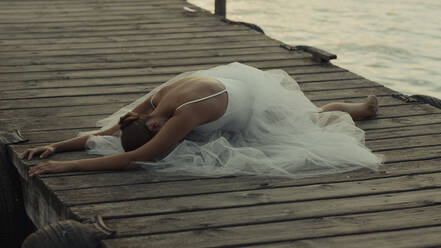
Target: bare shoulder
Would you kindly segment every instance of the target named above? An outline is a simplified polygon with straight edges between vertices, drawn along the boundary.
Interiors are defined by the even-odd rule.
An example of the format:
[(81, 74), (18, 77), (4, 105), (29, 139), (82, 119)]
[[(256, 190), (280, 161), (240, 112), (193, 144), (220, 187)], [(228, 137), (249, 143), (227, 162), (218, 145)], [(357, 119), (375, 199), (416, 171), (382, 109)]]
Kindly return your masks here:
[(194, 86), (195, 87), (204, 87), (216, 86), (223, 85), (217, 79), (208, 77), (196, 76), (192, 76), (184, 78), (183, 78), (179, 80), (174, 83), (175, 86), (179, 86), (184, 85), (188, 87)]

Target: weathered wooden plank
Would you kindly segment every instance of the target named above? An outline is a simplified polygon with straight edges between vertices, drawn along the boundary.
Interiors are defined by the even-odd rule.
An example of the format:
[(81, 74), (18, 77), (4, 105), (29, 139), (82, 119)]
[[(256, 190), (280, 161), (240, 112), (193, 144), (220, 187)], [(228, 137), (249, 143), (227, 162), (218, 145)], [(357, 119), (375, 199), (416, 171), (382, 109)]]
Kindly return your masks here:
[(397, 138), (388, 139), (370, 140), (366, 142), (367, 146), (371, 149), (377, 152), (381, 152), (387, 150), (395, 150), (400, 148), (419, 147), (428, 146), (441, 145), (441, 134), (441, 129), (438, 129), (439, 134), (434, 134), (418, 136), (413, 136)]
[(139, 24), (168, 24), (179, 23), (202, 22), (218, 22), (220, 26), (224, 24), (219, 23), (219, 18), (211, 16), (206, 16), (202, 15), (195, 17), (188, 18), (186, 17), (182, 18), (178, 17), (172, 18), (155, 19), (155, 20), (150, 19), (130, 18), (123, 20), (103, 20), (93, 23), (79, 19), (74, 21), (58, 22), (40, 22), (36, 21), (32, 22), (16, 23), (0, 23), (0, 28), (3, 30), (8, 30), (12, 29), (17, 31), (25, 29), (35, 30), (36, 31), (41, 28), (50, 28), (56, 30), (62, 30), (68, 28), (75, 28), (83, 26), (97, 27), (97, 28), (101, 27), (122, 25)]
[(440, 133), (441, 127), (441, 123), (438, 124), (434, 124), (420, 125), (400, 127), (393, 128), (375, 129), (369, 130), (365, 133), (367, 133), (366, 140), (371, 140), (387, 138), (396, 137), (403, 137), (419, 135), (427, 135), (436, 134)]
[(381, 104), (380, 106), (377, 118), (386, 118), (402, 116), (408, 116), (417, 115), (428, 114), (441, 113), (441, 109), (436, 108), (428, 104), (425, 104), (422, 103), (418, 104), (404, 104), (392, 106), (387, 106), (381, 107)]
[[(186, 46), (198, 44), (211, 45), (220, 45), (226, 42), (238, 42), (242, 40), (242, 44), (251, 41), (271, 42), (278, 43), (276, 41), (271, 40), (263, 36), (246, 35), (248, 36), (231, 36), (209, 37), (202, 37), (196, 40), (190, 38), (163, 40), (148, 40), (148, 36), (143, 39), (143, 37), (133, 40), (113, 41), (111, 40), (99, 42), (65, 43), (53, 44), (5, 45), (0, 46), (2, 53), (6, 53), (13, 49), (17, 50), (17, 53), (10, 53), (9, 57), (19, 56), (21, 51), (25, 52), (35, 50), (36, 52), (41, 51), (58, 51), (58, 54), (64, 50), (68, 51), (71, 50), (81, 50), (96, 49), (97, 52), (111, 48), (117, 48), (124, 46), (130, 49), (134, 47), (150, 47), (154, 51), (164, 51), (168, 47), (174, 51), (186, 50), (186, 47)], [(198, 50), (197, 47), (192, 47), (188, 50)], [(251, 45), (247, 47), (253, 47)]]
[[(248, 30), (245, 27), (236, 25), (224, 26), (214, 28), (201, 26), (202, 27), (191, 27), (183, 29), (182, 28), (168, 29), (170, 30), (162, 29), (161, 31), (155, 30), (143, 30), (111, 31), (107, 31), (99, 32), (99, 31), (87, 33), (76, 33), (68, 35), (69, 34), (55, 34), (47, 37), (40, 35), (33, 35), (33, 38), (27, 38), (30, 39), (47, 39), (51, 38), (55, 39), (74, 38), (78, 38), (83, 37), (86, 39), (89, 37), (102, 37), (113, 36), (146, 35), (154, 35), (163, 34), (167, 35), (184, 33), (189, 34), (187, 33), (197, 34), (205, 32), (212, 32), (217, 30), (218, 32), (237, 31), (244, 31)], [(6, 53), (5, 56), (10, 56), (15, 54), (2, 49), (2, 53)], [(19, 52), (17, 56), (26, 56)], [(45, 53), (40, 53), (40, 56), (45, 56)], [(0, 39), (1, 40), (13, 40), (12, 39)], [(20, 41), (21, 39), (16, 38)], [(70, 33), (69, 31), (65, 33)], [(17, 34), (13, 36), (18, 36)]]
[[(184, 181), (155, 183), (154, 187), (150, 184), (142, 184), (80, 189), (65, 190), (56, 192), (59, 199), (68, 206), (76, 206), (80, 209), (95, 209), (119, 202), (130, 201), (122, 204), (132, 206), (148, 202), (153, 204), (148, 209), (129, 211), (122, 215), (142, 213), (146, 214), (161, 213), (183, 210), (192, 210), (208, 208), (219, 208), (267, 203), (276, 203), (292, 201), (302, 201), (326, 198), (335, 198), (386, 192), (396, 192), (423, 189), (429, 187), (441, 187), (441, 178), (440, 173), (419, 175), (376, 179), (361, 181), (306, 185), (307, 186), (292, 186), (292, 179), (263, 178), (259, 180), (238, 180), (234, 178), (225, 178), (213, 181), (201, 180), (193, 180), (190, 184)], [(170, 201), (170, 208), (157, 209), (158, 204), (162, 201)], [(211, 207), (205, 205), (207, 200), (213, 201)], [(106, 212), (118, 216), (117, 212)], [(136, 199), (138, 203), (131, 203)], [(241, 201), (237, 198), (246, 198)], [(178, 204), (173, 206), (172, 202)]]
[(26, 99), (54, 97), (78, 96), (85, 95), (102, 95), (124, 93), (134, 93), (146, 91), (150, 91), (158, 85), (143, 84), (145, 85), (132, 85), (128, 87), (124, 85), (122, 86), (115, 85), (117, 86), (98, 87), (80, 88), (58, 88), (52, 89), (35, 89), (12, 91), (8, 91), (0, 92), (0, 96), (3, 100)]
[(61, 119), (56, 117), (50, 117), (42, 119), (41, 118), (29, 119), (24, 118), (20, 119), (11, 120), (7, 119), (0, 120), (0, 126), (4, 127), (8, 127), (14, 129), (19, 129), (31, 131), (38, 131), (61, 130), (75, 128), (75, 129), (86, 128), (90, 128), (95, 126), (96, 121), (103, 118), (108, 115), (95, 115), (85, 118), (84, 116), (72, 117), (65, 117)]
[(136, 10), (141, 9), (152, 10), (169, 8), (172, 9), (181, 9), (180, 4), (174, 3), (165, 3), (160, 5), (156, 4), (152, 4), (148, 1), (142, 1), (144, 2), (128, 3), (115, 3), (111, 4), (101, 3), (93, 3), (69, 5), (63, 4), (62, 5), (55, 2), (52, 4), (40, 4), (34, 5), (31, 3), (25, 6), (21, 5), (12, 4), (5, 5), (1, 3), (2, 8), (0, 11), (4, 16), (22, 13), (23, 15), (30, 14), (46, 14), (50, 15), (55, 14), (60, 14), (61, 11), (69, 11), (69, 13), (83, 13), (96, 14), (98, 9), (105, 12), (113, 10)]
[[(57, 6), (57, 4), (63, 6), (71, 6), (71, 5), (75, 6), (81, 4), (81, 5), (86, 4), (110, 4), (121, 3), (121, 1), (115, 0), (117, 1), (111, 0), (102, 0), (93, 2), (89, 1), (80, 0), (78, 1), (42, 1), (44, 0), (24, 1), (26, 0), (21, 1), (3, 0), (1, 3), (8, 6), (15, 6), (25, 8), (30, 8), (30, 6), (41, 4), (48, 4), (52, 6)], [(174, 0), (164, 0), (160, 1), (156, 0), (150, 0), (152, 1), (148, 1), (148, 3), (156, 5), (161, 5), (161, 3), (182, 3), (182, 1)], [(132, 4), (140, 3), (140, 4), (145, 2), (146, 1), (138, 0), (128, 0), (123, 3), (134, 3)]]
[[(218, 57), (244, 55), (257, 55), (268, 54), (275, 55), (282, 52), (279, 47), (271, 46), (265, 46), (267, 47), (253, 48), (244, 48), (225, 50), (215, 50), (180, 52), (172, 53), (168, 52), (158, 53), (154, 52), (142, 53), (134, 55), (126, 54), (105, 56), (97, 55), (93, 55), (98, 62), (87, 62), (64, 64), (34, 65), (12, 66), (0, 66), (0, 73), (4, 74), (32, 72), (65, 71), (100, 69), (112, 69), (135, 68), (140, 68), (152, 66), (150, 61), (157, 59), (177, 59), (183, 58), (192, 59), (206, 57)], [(292, 54), (292, 59), (301, 58), (307, 58), (311, 56), (303, 53), (299, 53), (297, 54)], [(75, 57), (81, 59), (80, 55)], [(115, 60), (112, 59), (113, 56)], [(120, 60), (125, 59), (125, 61)]]
[[(329, 103), (339, 101), (339, 102), (358, 103), (363, 101), (366, 97), (367, 96), (362, 96), (358, 97), (350, 98), (336, 99), (332, 99), (312, 100), (313, 103), (319, 107)], [(387, 95), (383, 96), (379, 95), (381, 96), (377, 96), (379, 103), (380, 108), (384, 106), (400, 105), (404, 103), (404, 102), (398, 99)]]
[[(7, 6), (25, 9), (30, 8), (28, 9), (32, 9), (35, 7), (47, 5), (56, 7), (57, 6), (63, 6), (61, 7), (70, 6), (98, 5), (100, 6), (104, 5), (108, 5), (121, 4), (121, 1), (106, 1), (102, 0), (93, 2), (89, 1), (40, 1), (42, 0), (34, 1), (11, 1), (3, 0), (0, 4)], [(130, 3), (131, 4), (147, 4), (151, 5), (160, 6), (165, 4), (168, 5), (169, 3), (174, 4), (184, 4), (179, 0), (164, 0), (160, 1), (156, 0), (146, 1), (134, 0), (136, 1), (130, 0), (126, 0), (128, 1), (124, 1), (124, 4)]]
[[(79, 18), (75, 20), (71, 20), (55, 22), (52, 21), (46, 22), (39, 20), (31, 20), (28, 22), (22, 22), (16, 23), (10, 22), (4, 23), (0, 23), (0, 28), (17, 27), (17, 28), (30, 27), (52, 27), (57, 26), (61, 28), (78, 26), (82, 24), (88, 24), (92, 26), (103, 26), (119, 24), (124, 24), (125, 25), (140, 21), (143, 23), (165, 23), (182, 22), (186, 22), (198, 19), (215, 20), (219, 21), (218, 17), (212, 15), (208, 15), (199, 11), (195, 15), (180, 17), (182, 16), (175, 16), (175, 18), (159, 18), (155, 19), (145, 18), (140, 18), (139, 16), (135, 16), (131, 18), (119, 19), (114, 20), (110, 19), (102, 19), (93, 23), (88, 22)], [(191, 6), (190, 8), (200, 10), (198, 7)]]
[(0, 40), (10, 40), (33, 39), (47, 39), (51, 38), (55, 39), (68, 38), (77, 38), (84, 37), (82, 38), (95, 37), (120, 36), (131, 35), (146, 35), (187, 33), (213, 32), (214, 31), (240, 31), (249, 30), (247, 27), (239, 25), (229, 25), (207, 26), (201, 26), (191, 26), (183, 28), (177, 28), (159, 29), (161, 30), (153, 29), (145, 29), (123, 30), (100, 31), (88, 32), (70, 32), (48, 33), (36, 33), (14, 34), (6, 34), (0, 35)]
[[(30, 9), (28, 8), (21, 8), (17, 6), (13, 8), (4, 6), (0, 11), (1, 16), (5, 19), (14, 19), (19, 13), (21, 18), (26, 17), (40, 18), (43, 14), (50, 17), (67, 16), (89, 16), (106, 14), (111, 13), (124, 13), (128, 12), (133, 13), (164, 13), (168, 11), (181, 11), (183, 4), (179, 4), (178, 2), (159, 5), (148, 4), (139, 2), (141, 3), (135, 4), (102, 5), (96, 5), (92, 6), (88, 4), (86, 5), (79, 5), (72, 7), (66, 8), (66, 6), (59, 5), (56, 9), (53, 5), (45, 5), (35, 8)], [(101, 11), (97, 11), (98, 8)]]
[(441, 220), (437, 212), (441, 210), (441, 206), (434, 206), (432, 207), (414, 208), (402, 210), (396, 210), (374, 213), (337, 216), (300, 220), (231, 227), (225, 227), (184, 232), (115, 239), (104, 240), (106, 247), (138, 247), (142, 244), (148, 243), (150, 247), (206, 247), (215, 243), (218, 247), (230, 245), (239, 245), (257, 244), (263, 242), (273, 242), (283, 240), (290, 240), (330, 236), (364, 233), (402, 229), (403, 227), (410, 228), (426, 227), (441, 224)]
[[(346, 89), (338, 90), (316, 91), (304, 92), (307, 97), (312, 101), (319, 100), (330, 100), (339, 101), (345, 99), (357, 97), (358, 98), (363, 97), (367, 97), (368, 95), (387, 96), (391, 95), (396, 92), (388, 88), (382, 87), (374, 87), (372, 88), (363, 88), (363, 90)], [(327, 77), (324, 75), (321, 77), (321, 75), (314, 75), (314, 77), (307, 77), (313, 80), (320, 80), (318, 79), (323, 78)], [(302, 79), (305, 79), (307, 75), (301, 75)], [(294, 78), (297, 79), (297, 76)], [(350, 77), (350, 75), (347, 76)]]
[[(92, 32), (100, 30), (101, 31), (126, 30), (139, 29), (146, 29), (150, 30), (157, 29), (157, 30), (171, 28), (176, 28), (180, 27), (183, 28), (194, 25), (207, 26), (216, 26), (229, 25), (220, 21), (216, 18), (210, 17), (199, 17), (198, 21), (182, 19), (177, 22), (171, 22), (175, 19), (169, 21), (165, 20), (160, 20), (162, 22), (145, 20), (111, 22), (101, 23), (88, 23), (88, 25), (77, 25), (70, 23), (66, 23), (58, 25), (52, 23), (42, 24), (43, 23), (35, 24), (18, 24), (0, 25), (0, 29), (5, 33), (35, 33), (33, 32), (46, 33), (71, 32)], [(201, 22), (202, 18), (205, 21)]]
[(101, 25), (93, 23), (86, 26), (59, 25), (55, 26), (45, 25), (35, 25), (31, 24), (25, 25), (14, 25), (0, 26), (0, 28), (3, 32), (3, 34), (17, 34), (42, 33), (52, 33), (75, 32), (84, 32), (107, 31), (136, 30), (167, 30), (171, 28), (187, 28), (195, 25), (209, 27), (224, 26), (229, 25), (220, 21), (216, 18), (209, 17), (203, 22), (190, 20), (178, 22), (160, 23), (145, 21), (146, 22), (140, 21), (132, 22), (134, 21), (116, 22), (111, 25)]
[(400, 248), (427, 247), (436, 247), (441, 246), (441, 242), (439, 233), (441, 232), (441, 226), (435, 226), (431, 227), (426, 227), (407, 229), (400, 229), (393, 231), (379, 232), (360, 234), (346, 235), (342, 236), (318, 238), (301, 240), (272, 243), (265, 245), (248, 246), (253, 247), (290, 248), (296, 247), (309, 248), (319, 247), (336, 248), (346, 247), (369, 248), (375, 247), (378, 248), (391, 248), (389, 247)]
[(170, 5), (165, 8), (150, 6), (138, 6), (138, 8), (126, 6), (118, 6), (114, 8), (110, 7), (104, 8), (99, 11), (75, 11), (54, 9), (47, 9), (46, 11), (24, 12), (19, 10), (0, 13), (0, 22), (4, 23), (11, 22), (18, 22), (32, 18), (32, 19), (40, 21), (49, 21), (68, 18), (82, 19), (85, 20), (92, 19), (98, 17), (107, 17), (113, 15), (117, 15), (121, 16), (132, 15), (144, 16), (149, 13), (149, 18), (153, 17), (164, 18), (168, 15), (181, 16), (186, 11), (182, 9), (182, 6)]
[(162, 9), (169, 8), (174, 9), (178, 8), (182, 8), (182, 5), (193, 6), (182, 2), (166, 2), (166, 1), (159, 3), (158, 2), (154, 3), (150, 1), (128, 2), (121, 2), (107, 3), (103, 2), (75, 3), (77, 4), (63, 3), (61, 4), (55, 1), (50, 4), (37, 2), (30, 2), (26, 5), (14, 4), (14, 3), (5, 5), (3, 2), (0, 2), (0, 6), (2, 6), (0, 13), (4, 14), (13, 13), (32, 14), (36, 13), (47, 14), (56, 14), (62, 11), (68, 11), (71, 13), (79, 12), (82, 13), (89, 13), (91, 14), (99, 12), (97, 10), (103, 11), (114, 10), (136, 10), (137, 7), (146, 9), (147, 8), (155, 9), (162, 8)]
[(430, 114), (432, 115), (413, 116), (405, 117), (401, 117), (382, 119), (368, 119), (361, 122), (357, 122), (357, 125), (361, 128), (365, 130), (377, 128), (381, 128), (400, 127), (420, 125), (434, 124), (441, 123), (441, 115), (437, 114)]
[(412, 161), (424, 159), (439, 158), (441, 157), (441, 146), (437, 145), (433, 145), (435, 146), (420, 147), (412, 148), (406, 148), (394, 150), (381, 151), (378, 153), (384, 154), (386, 158), (386, 162), (405, 161)]
[(108, 95), (98, 96), (87, 96), (69, 97), (65, 97), (63, 101), (59, 98), (48, 98), (32, 99), (32, 102), (28, 99), (12, 100), (5, 101), (0, 99), (0, 110), (11, 109), (20, 109), (37, 108), (56, 107), (60, 107), (81, 106), (98, 104), (109, 103), (129, 103), (146, 94), (146, 92), (137, 92), (139, 93), (131, 94)]
[[(33, 51), (34, 46), (22, 46), (6, 47), (5, 49), (23, 49), (18, 52), (2, 52), (2, 57), (6, 58), (2, 63), (5, 69), (12, 66), (17, 65), (74, 64), (79, 62), (83, 63), (114, 62), (140, 60), (144, 60), (152, 56), (155, 57), (166, 58), (176, 54), (176, 58), (189, 55), (197, 57), (199, 53), (206, 54), (213, 52), (213, 56), (218, 56), (234, 52), (225, 49), (244, 48), (253, 49), (269, 47), (276, 48), (279, 44), (273, 41), (253, 36), (244, 36), (245, 42), (237, 37), (227, 37), (217, 39), (210, 38), (197, 40), (170, 40), (162, 42), (152, 42), (130, 41), (129, 44), (113, 43), (91, 43), (76, 45), (59, 46), (68, 48), (60, 49), (44, 50), (42, 49)], [(67, 55), (71, 61), (65, 61)], [(83, 56), (89, 54), (91, 58)], [(76, 46), (85, 48), (75, 48)]]
[[(0, 14), (0, 23), (4, 24), (13, 23), (27, 23), (31, 21), (26, 17), (38, 19), (32, 22), (54, 22), (58, 21), (63, 22), (80, 20), (97, 21), (108, 20), (112, 17), (116, 18), (112, 20), (122, 19), (121, 20), (131, 19), (129, 18), (138, 17), (144, 19), (163, 19), (170, 18), (170, 16), (177, 17), (176, 18), (189, 16), (189, 13), (185, 10), (181, 8), (170, 8), (170, 14), (172, 15), (167, 15), (167, 10), (162, 9), (156, 9), (149, 11), (147, 10), (151, 7), (148, 7), (143, 11), (130, 10), (126, 11), (110, 11), (100, 12), (96, 12), (95, 16), (87, 13), (76, 13), (68, 14), (64, 15), (64, 13), (60, 15), (54, 14), (47, 14), (43, 16), (38, 16), (30, 14), (26, 15), (4, 16), (3, 18)], [(192, 15), (205, 15), (207, 13), (199, 12), (197, 13), (192, 13)]]
[(111, 36), (103, 37), (75, 38), (45, 39), (32, 39), (10, 40), (0, 40), (0, 45), (18, 45), (33, 44), (33, 45), (44, 44), (74, 43), (107, 42), (111, 41), (118, 42), (124, 41), (145, 40), (158, 40), (181, 39), (196, 39), (204, 37), (212, 37), (233, 36), (262, 35), (256, 31), (249, 29), (251, 30), (229, 31), (203, 32), (204, 33), (188, 33), (166, 34), (160, 34), (154, 35), (152, 34), (146, 35), (141, 34), (133, 35)]
[(3, 7), (0, 13), (9, 14), (13, 13), (34, 14), (42, 13), (43, 14), (60, 14), (60, 10), (65, 10), (74, 13), (78, 12), (83, 13), (96, 13), (100, 11), (113, 10), (136, 10), (136, 7), (144, 8), (157, 9), (168, 9), (183, 8), (179, 5), (186, 5), (181, 1), (169, 2), (165, 1), (161, 3), (154, 3), (150, 1), (128, 2), (121, 2), (107, 3), (103, 2), (87, 3), (79, 3), (73, 4), (65, 3), (61, 3), (53, 1), (52, 4), (48, 3), (42, 3), (38, 1), (33, 1), (26, 5), (22, 5), (13, 3), (5, 5), (3, 1), (0, 4)]
[[(68, 22), (84, 21), (95, 22), (102, 22), (120, 20), (124, 21), (127, 20), (136, 20), (134, 19), (143, 20), (151, 20), (166, 19), (167, 15), (158, 13), (157, 14), (151, 13), (153, 14), (138, 13), (132, 14), (129, 12), (127, 13), (114, 13), (102, 15), (92, 16), (78, 16), (66, 17), (60, 16), (56, 17), (38, 18), (38, 20), (31, 21), (25, 18), (4, 19), (0, 19), (0, 24), (6, 25), (11, 24), (43, 23)], [(191, 14), (184, 10), (172, 14), (173, 18), (183, 19)], [(198, 15), (206, 15), (200, 12), (192, 15), (192, 18), (197, 18)]]
[(325, 81), (340, 80), (345, 79), (343, 80), (357, 79), (361, 79), (363, 78), (359, 75), (355, 74), (351, 72), (341, 72), (343, 73), (327, 74), (328, 75), (322, 74), (316, 74), (314, 78), (311, 77), (311, 75), (304, 75), (294, 76), (294, 79), (299, 82), (312, 82)]
[[(358, 88), (379, 87), (383, 87), (376, 83), (366, 79), (362, 78), (360, 79), (344, 79), (336, 81), (327, 81), (313, 82), (307, 81), (307, 83), (300, 82), (300, 87), (304, 92), (309, 91), (319, 91), (339, 89), (353, 89)], [(296, 77), (296, 73), (292, 73), (292, 71), (289, 72), (294, 77)], [(305, 68), (299, 68), (296, 69), (300, 72)], [(333, 67), (329, 67), (330, 71)], [(335, 68), (336, 72), (339, 68)], [(325, 68), (327, 67), (322, 67)], [(322, 71), (325, 72), (327, 71)]]
[(28, 118), (44, 118), (52, 116), (53, 117), (65, 117), (82, 116), (86, 116), (107, 114), (111, 114), (131, 102), (122, 102), (120, 103), (99, 104), (91, 105), (78, 106), (50, 107), (38, 109), (33, 108), (23, 109), (16, 110), (18, 109), (2, 110), (0, 113), (0, 119)]
[[(279, 44), (277, 41), (271, 40), (263, 36), (225, 36), (223, 37), (202, 37), (196, 40), (192, 39), (151, 40), (143, 40), (142, 37), (136, 40), (120, 41), (91, 42), (75, 43), (47, 44), (11, 45), (6, 45), (0, 46), (3, 55), (12, 49), (18, 50), (16, 53), (11, 53), (7, 61), (18, 61), (18, 57), (14, 60), (11, 56), (19, 57), (20, 54), (25, 56), (21, 59), (25, 59), (27, 54), (31, 51), (39, 52), (40, 51), (47, 51), (45, 52), (55, 51), (57, 55), (64, 55), (63, 51), (66, 51), (67, 55), (74, 55), (71, 50), (76, 50), (75, 53), (86, 52), (91, 49), (95, 49), (97, 53), (104, 50), (105, 51), (111, 48), (116, 50), (122, 46), (126, 47), (128, 49), (141, 49), (147, 47), (149, 48), (151, 52), (165, 51), (175, 51), (198, 50), (198, 46), (200, 46), (200, 50), (206, 50), (213, 46), (222, 48), (235, 47), (252, 47), (264, 44)], [(57, 62), (57, 61), (47, 60), (48, 64)], [(142, 52), (142, 50), (131, 50), (133, 51)], [(63, 63), (61, 60), (57, 63)], [(51, 59), (49, 58), (40, 58), (43, 59)], [(224, 44), (226, 43), (233, 43), (231, 44)]]
[(224, 226), (233, 226), (247, 224), (252, 224), (311, 218), (318, 218), (330, 216), (372, 212), (380, 211), (429, 206), (441, 202), (441, 196), (438, 189), (431, 189), (397, 193), (383, 194), (367, 196), (331, 199), (312, 201), (288, 203), (273, 204), (234, 208), (199, 211), (183, 213), (174, 213), (163, 215), (159, 215), (110, 219), (106, 220), (106, 224), (114, 230), (118, 230), (117, 236), (125, 236), (144, 235), (156, 233), (161, 233), (210, 228), (214, 228)]
[[(280, 53), (276, 54), (262, 54), (235, 56), (212, 57), (206, 58), (202, 57), (198, 58), (193, 58), (175, 59), (171, 61), (170, 59), (158, 59), (146, 61), (146, 62), (143, 68), (102, 70), (98, 69), (88, 70), (66, 71), (48, 72), (34, 72), (22, 73), (0, 74), (0, 82), (17, 81), (31, 81), (53, 79), (66, 79), (89, 78), (111, 77), (130, 76), (136, 76), (154, 74), (157, 69), (168, 70), (168, 66), (200, 65), (206, 68), (214, 65), (235, 62), (235, 61), (250, 64), (254, 61), (267, 64), (277, 66), (278, 62), (289, 64), (290, 66), (303, 65), (314, 65), (319, 64), (307, 57), (301, 58), (295, 58), (294, 56), (287, 54)], [(332, 75), (341, 79), (348, 79), (360, 78), (360, 76), (347, 72), (344, 78), (340, 75)], [(322, 80), (326, 80), (325, 75), (321, 75)], [(303, 77), (298, 80), (304, 80)], [(169, 68), (173, 70), (175, 68)], [(319, 78), (314, 80), (320, 80)]]
[(143, 13), (138, 10), (143, 10), (146, 12), (154, 12), (162, 13), (168, 10), (173, 11), (182, 11), (184, 6), (191, 8), (195, 11), (208, 12), (183, 1), (177, 2), (164, 2), (160, 4), (143, 1), (145, 2), (131, 3), (118, 3), (108, 4), (104, 3), (67, 5), (58, 3), (55, 5), (52, 4), (48, 5), (41, 3), (33, 8), (28, 8), (33, 5), (26, 6), (12, 5), (3, 6), (2, 10), (0, 12), (5, 19), (16, 19), (14, 13), (21, 14), (17, 16), (20, 20), (24, 16), (35, 16), (36, 19), (43, 19), (46, 17), (87, 16), (100, 15), (113, 12), (120, 13), (132, 12), (133, 13)]

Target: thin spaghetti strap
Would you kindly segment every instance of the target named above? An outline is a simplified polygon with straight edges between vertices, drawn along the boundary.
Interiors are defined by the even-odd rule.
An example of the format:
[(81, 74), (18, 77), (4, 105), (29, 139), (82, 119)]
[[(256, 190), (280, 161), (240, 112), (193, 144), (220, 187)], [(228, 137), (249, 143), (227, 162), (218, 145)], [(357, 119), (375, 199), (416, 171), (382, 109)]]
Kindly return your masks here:
[(153, 103), (153, 99), (155, 95), (156, 94), (152, 95), (150, 99), (151, 99), (150, 102), (153, 109), (155, 109), (156, 108), (154, 104)]
[(219, 95), (225, 92), (227, 92), (227, 90), (225, 89), (221, 91), (211, 95), (198, 99), (190, 101), (187, 102), (182, 104), (175, 109), (177, 110), (182, 107), (189, 104), (198, 102), (214, 97)]

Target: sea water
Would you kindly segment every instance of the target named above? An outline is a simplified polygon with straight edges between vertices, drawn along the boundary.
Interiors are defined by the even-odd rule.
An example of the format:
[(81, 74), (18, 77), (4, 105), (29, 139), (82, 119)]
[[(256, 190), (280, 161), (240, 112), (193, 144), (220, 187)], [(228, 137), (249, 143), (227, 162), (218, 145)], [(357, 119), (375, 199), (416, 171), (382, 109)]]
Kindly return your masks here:
[[(406, 94), (424, 94), (441, 98), (441, 0), (286, 0), (227, 0), (227, 18), (238, 21), (242, 21), (257, 24), (264, 30), (267, 35), (291, 45), (305, 45), (314, 46), (338, 55), (338, 59), (331, 61), (335, 64), (379, 83)], [(214, 11), (214, 0), (189, 0), (189, 2), (209, 10)]]

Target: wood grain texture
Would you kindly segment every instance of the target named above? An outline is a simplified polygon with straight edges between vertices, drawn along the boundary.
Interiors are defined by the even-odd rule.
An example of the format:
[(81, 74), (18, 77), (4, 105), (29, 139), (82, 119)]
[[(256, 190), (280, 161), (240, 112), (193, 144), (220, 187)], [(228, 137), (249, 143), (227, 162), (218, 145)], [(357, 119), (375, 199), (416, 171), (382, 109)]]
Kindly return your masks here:
[[(118, 217), (173, 213), (210, 209), (216, 209), (266, 204), (276, 204), (284, 202), (293, 202), (359, 196), (365, 196), (375, 194), (411, 191), (436, 187), (440, 187), (440, 180), (439, 173), (425, 174), (367, 180), (293, 186), (289, 186), (290, 180), (282, 179), (278, 182), (265, 182), (272, 179), (262, 179), (262, 183), (252, 185), (252, 181), (241, 183), (237, 182), (216, 190), (216, 183), (200, 181), (208, 188), (200, 189), (195, 187), (196, 183), (174, 182), (159, 183), (149, 187), (141, 185), (136, 185), (142, 192), (129, 189), (136, 186), (124, 186), (112, 187), (112, 191), (96, 188), (60, 191), (55, 193), (66, 204), (72, 203), (71, 211), (76, 215), (84, 217), (99, 213), (107, 217)], [(179, 185), (183, 185), (181, 189), (161, 187), (165, 185)], [(73, 197), (84, 198), (81, 202)], [(103, 195), (99, 195), (98, 191), (102, 191)], [(219, 179), (219, 185), (223, 185)], [(139, 197), (141, 193), (144, 199)]]
[(374, 247), (379, 248), (391, 248), (389, 247), (400, 248), (427, 247), (437, 247), (441, 245), (441, 242), (439, 234), (441, 231), (441, 226), (434, 226), (432, 227), (425, 227), (382, 232), (377, 232), (362, 234), (356, 234), (333, 237), (327, 237), (303, 240), (291, 241), (276, 243), (272, 243), (265, 245), (248, 246), (250, 247), (281, 248), (292, 248), (297, 247), (308, 248), (321, 247), (334, 248), (347, 247), (370, 248)]
[(107, 42), (111, 41), (120, 42), (126, 41), (147, 40), (158, 40), (181, 39), (197, 39), (205, 37), (239, 36), (260, 36), (261, 34), (256, 31), (248, 30), (237, 30), (235, 31), (223, 31), (196, 33), (180, 33), (158, 34), (143, 34), (121, 35), (98, 36), (94, 36), (86, 38), (67, 38), (47, 38), (25, 39), (15, 39), (5, 40), (7, 39), (0, 40), (0, 45), (27, 45), (32, 44), (36, 45), (43, 44), (62, 44), (79, 43), (102, 42)]
[(441, 202), (441, 197), (439, 193), (439, 189), (433, 189), (429, 190), (422, 190), (399, 193), (392, 193), (364, 196), (331, 199), (274, 204), (269, 204), (236, 208), (229, 208), (210, 210), (206, 210), (183, 213), (171, 213), (167, 215), (154, 215), (139, 217), (133, 217), (113, 219), (108, 219), (106, 223), (115, 230), (119, 230), (117, 236), (137, 235), (201, 229), (225, 226), (233, 226), (247, 224), (252, 224), (290, 220), (296, 220), (312, 218), (320, 218), (328, 216), (343, 215), (381, 211), (396, 209), (404, 209), (412, 207), (421, 207), (428, 206)]
[(178, 246), (205, 247), (215, 243), (218, 247), (230, 245), (244, 245), (278, 241), (279, 240), (313, 238), (323, 236), (332, 236), (382, 231), (395, 230), (405, 227), (411, 227), (415, 228), (441, 224), (441, 220), (437, 212), (441, 210), (439, 206), (415, 208), (403, 210), (396, 210), (373, 213), (325, 217), (321, 218), (268, 223), (252, 225), (216, 228), (175, 233), (154, 235), (106, 240), (104, 242), (107, 247), (117, 247), (122, 245), (125, 247), (138, 247), (147, 241), (150, 247), (174, 247)]

